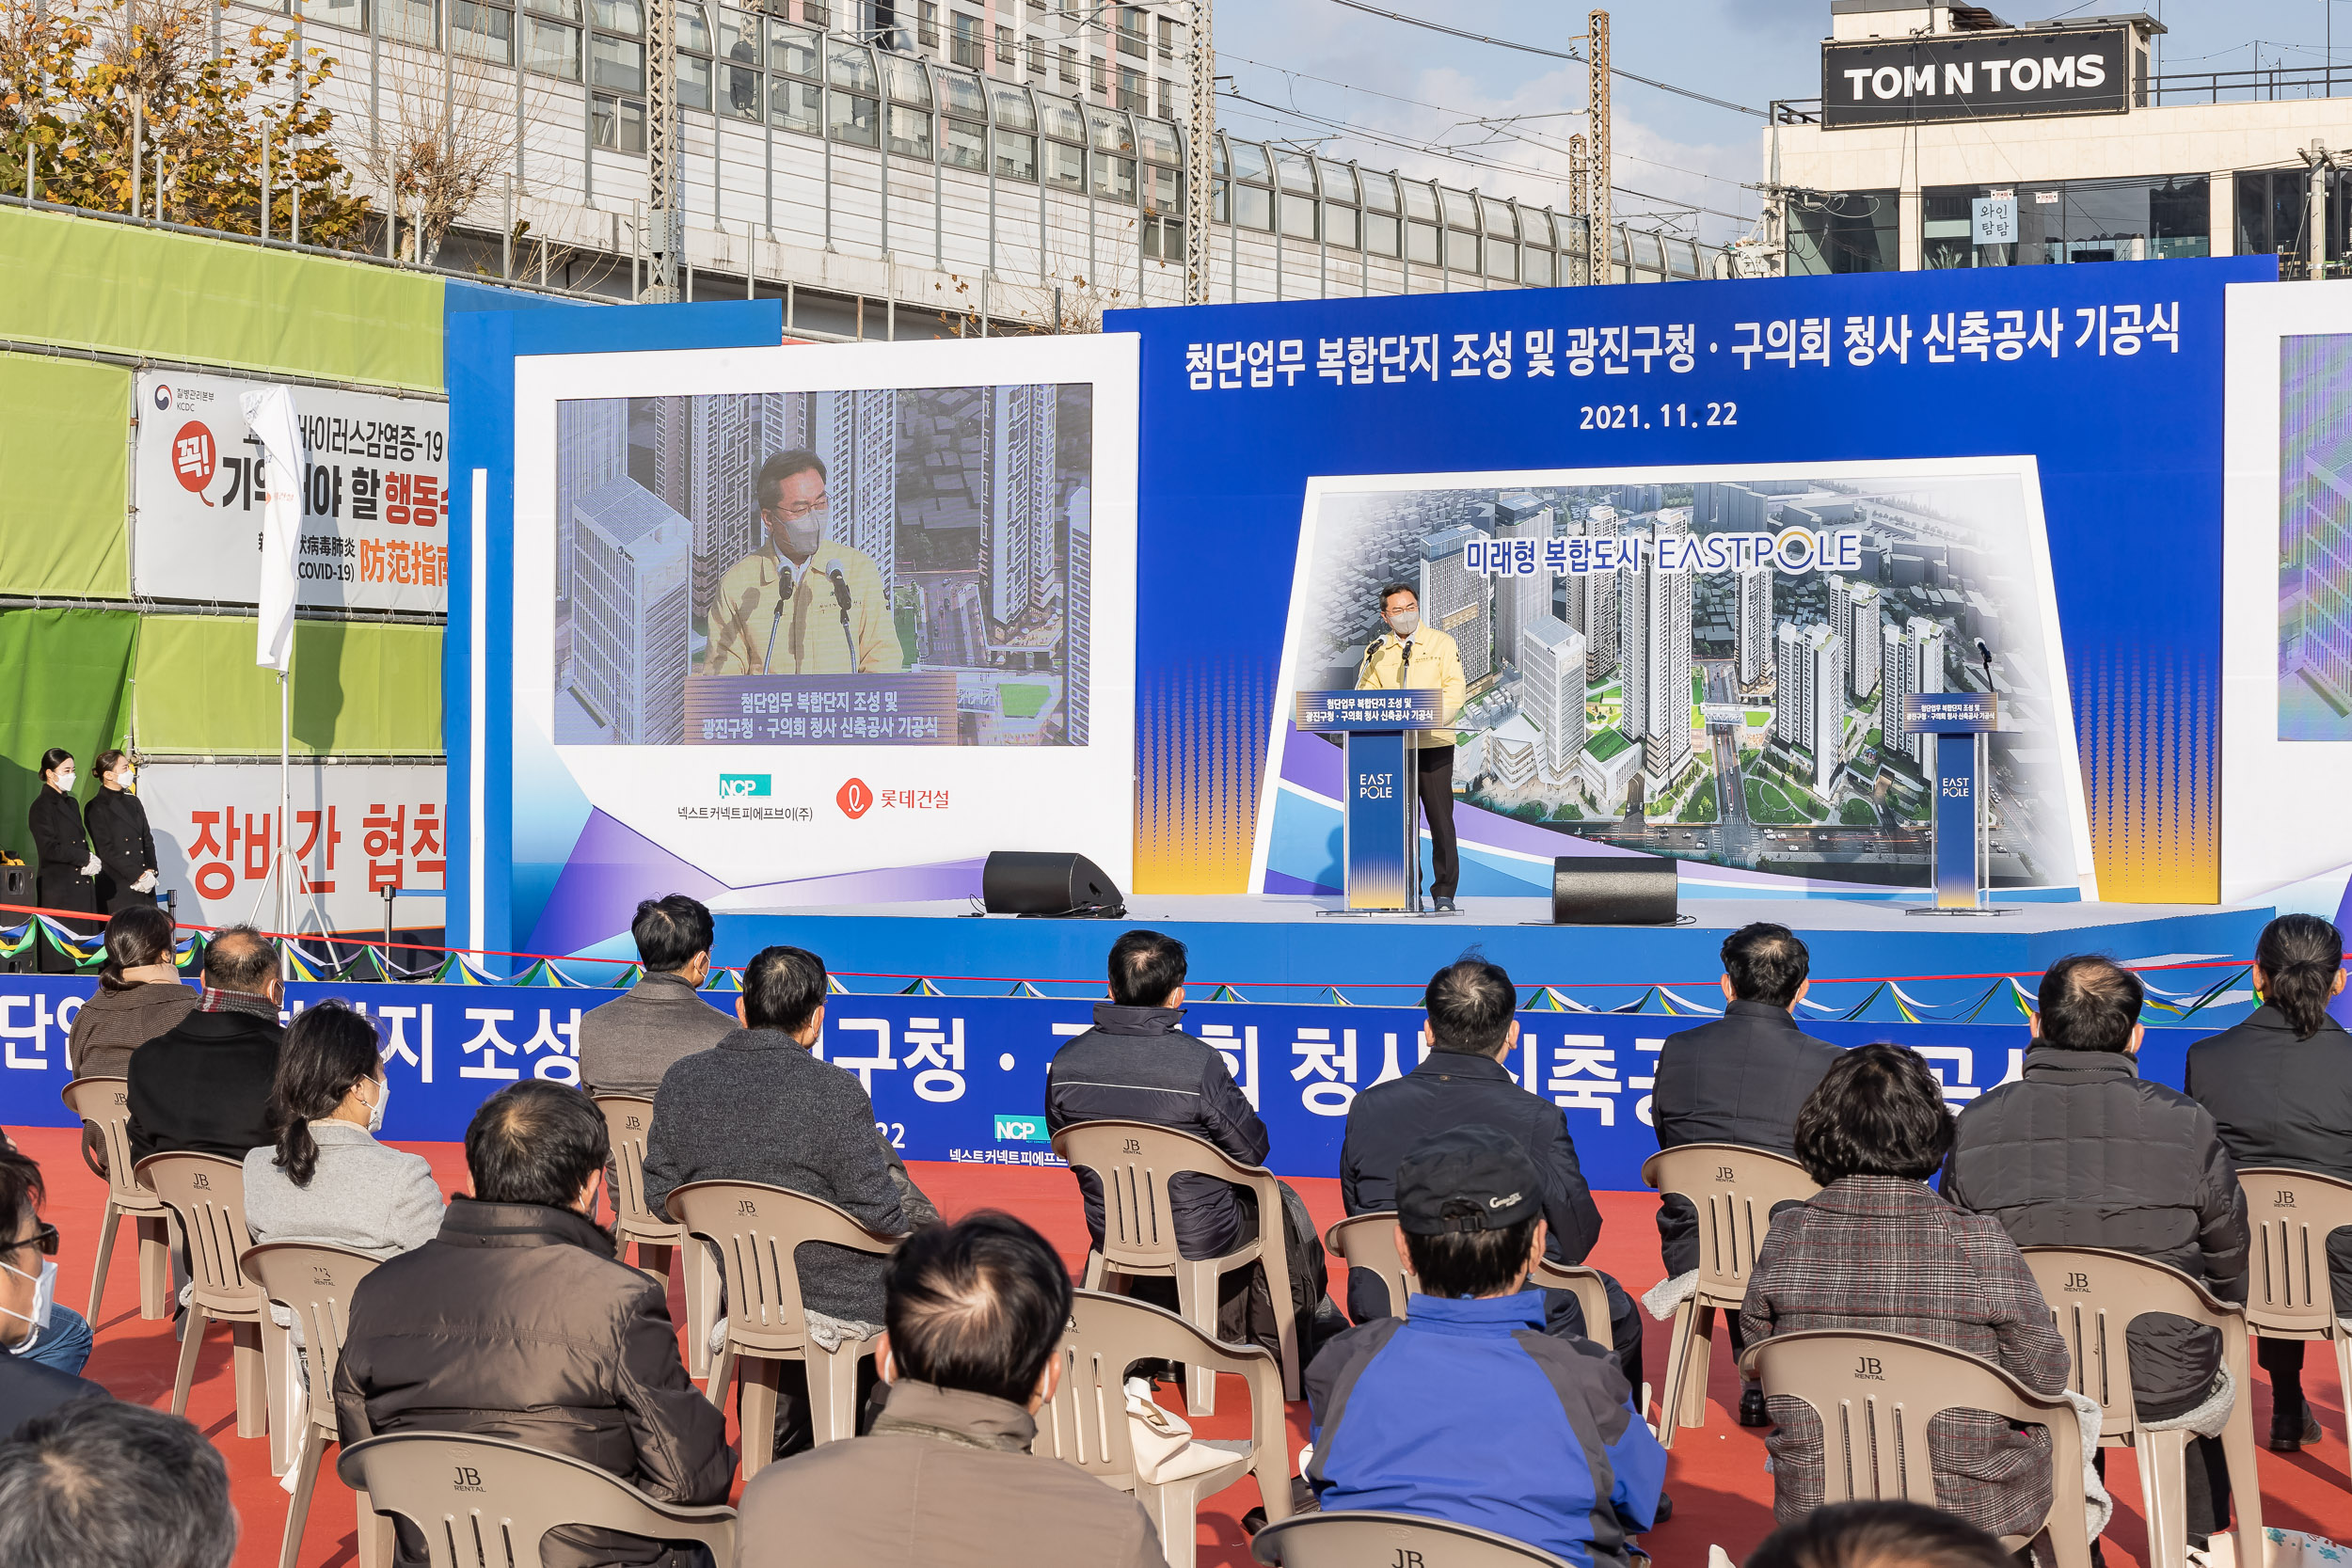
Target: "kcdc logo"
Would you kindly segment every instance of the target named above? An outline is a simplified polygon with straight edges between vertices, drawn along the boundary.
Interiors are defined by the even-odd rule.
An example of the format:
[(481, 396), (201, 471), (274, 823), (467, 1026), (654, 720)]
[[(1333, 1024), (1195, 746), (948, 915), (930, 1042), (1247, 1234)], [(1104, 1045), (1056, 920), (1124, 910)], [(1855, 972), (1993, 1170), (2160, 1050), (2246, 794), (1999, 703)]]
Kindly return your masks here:
[(835, 797), (837, 805), (850, 819), (855, 820), (863, 816), (875, 803), (875, 795), (864, 781), (853, 777), (841, 786)]
[(155, 408), (159, 411), (167, 411), (171, 404), (171, 389), (167, 384), (159, 383), (153, 388), (151, 395)]
[(718, 792), (720, 800), (727, 800), (750, 797), (769, 797), (772, 794), (771, 774), (723, 773), (718, 776)]

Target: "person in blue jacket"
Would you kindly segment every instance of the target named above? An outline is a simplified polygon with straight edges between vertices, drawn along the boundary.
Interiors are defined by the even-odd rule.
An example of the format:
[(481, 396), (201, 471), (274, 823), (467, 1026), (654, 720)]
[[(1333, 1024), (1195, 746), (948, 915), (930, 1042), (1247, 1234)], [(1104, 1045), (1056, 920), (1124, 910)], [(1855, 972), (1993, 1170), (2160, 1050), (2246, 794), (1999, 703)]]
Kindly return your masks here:
[(1546, 1334), (1544, 1294), (1524, 1285), (1546, 1243), (1542, 1179), (1517, 1138), (1473, 1122), (1430, 1134), (1407, 1151), (1395, 1175), (1400, 1254), (1420, 1283), (1405, 1317), (1375, 1319), (1334, 1339), (1307, 1369), (1314, 1449), (1305, 1475), (1325, 1513), (1350, 1509), (1401, 1512), (1491, 1530), (1588, 1568), (1630, 1564), (1629, 1538), (1655, 1524), (1667, 1456), (1633, 1410), (1629, 1385), (1604, 1347)]

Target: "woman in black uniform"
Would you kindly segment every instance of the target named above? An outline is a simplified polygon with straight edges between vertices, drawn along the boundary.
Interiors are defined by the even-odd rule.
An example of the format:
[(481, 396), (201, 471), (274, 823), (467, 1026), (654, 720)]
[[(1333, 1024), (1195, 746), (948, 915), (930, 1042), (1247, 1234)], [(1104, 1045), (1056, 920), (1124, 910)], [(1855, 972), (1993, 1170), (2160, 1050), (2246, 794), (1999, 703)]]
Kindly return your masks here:
[(89, 841), (101, 863), (96, 894), (98, 908), (110, 916), (131, 907), (154, 905), (157, 880), (155, 846), (141, 801), (125, 787), (134, 782), (136, 768), (127, 753), (111, 749), (97, 756), (103, 788), (90, 801), (85, 813)]
[[(94, 875), (102, 863), (89, 850), (82, 811), (72, 794), (76, 779), (73, 756), (63, 749), (52, 748), (41, 758), (42, 787), (27, 816), (38, 856), (37, 902), (43, 910), (96, 912)], [(77, 966), (43, 937), (39, 942), (40, 973), (74, 973)], [(78, 937), (95, 932), (95, 921), (78, 921), (52, 915)]]

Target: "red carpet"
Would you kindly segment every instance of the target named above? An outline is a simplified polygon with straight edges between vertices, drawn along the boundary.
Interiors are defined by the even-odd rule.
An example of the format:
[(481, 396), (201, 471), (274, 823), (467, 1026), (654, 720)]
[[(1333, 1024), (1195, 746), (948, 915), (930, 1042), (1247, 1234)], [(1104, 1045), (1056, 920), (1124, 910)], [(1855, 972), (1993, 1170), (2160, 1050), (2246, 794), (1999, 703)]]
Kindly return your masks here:
[[(1644, 1542), (1662, 1565), (1699, 1567), (1715, 1543), (1739, 1560), (1771, 1528), (1771, 1485), (1759, 1433), (1738, 1427), (1727, 1412), (1736, 1404), (1736, 1379), (1725, 1346), (1715, 1354), (1708, 1425), (1678, 1435), (1667, 1481), (1678, 1512)], [(2295, 1455), (2262, 1453), (2266, 1524), (2344, 1538), (2352, 1533), (2352, 1489), (2347, 1489), (2344, 1412), (2326, 1352), (2315, 1348), (2305, 1379), (2328, 1436), (2319, 1447)], [(277, 1560), (287, 1499), (269, 1472), (265, 1440), (236, 1438), (227, 1335), (215, 1332), (199, 1363), (189, 1414), (226, 1452), (245, 1533), (238, 1568), (270, 1568)], [(1072, 1179), (1060, 1170), (925, 1164), (914, 1167), (914, 1178), (950, 1217), (986, 1206), (1009, 1210), (1043, 1230), (1076, 1270), (1083, 1260), (1087, 1238)], [(113, 1266), (87, 1374), (124, 1398), (162, 1406), (168, 1403), (177, 1347), (167, 1323), (144, 1323), (137, 1316), (136, 1272), (126, 1225)], [(87, 1301), (104, 1187), (77, 1157), (78, 1132), (39, 1128), (11, 1132), (22, 1149), (40, 1162), (51, 1188), (47, 1215), (62, 1231), (58, 1300), (78, 1310)], [(1593, 1261), (1638, 1294), (1661, 1276), (1651, 1196), (1612, 1193), (1598, 1198), (1608, 1224)], [(331, 1477), (332, 1454), (313, 1506), (300, 1560), (305, 1568), (356, 1563), (349, 1497)], [(1237, 1516), (1259, 1499), (1247, 1479), (1205, 1505), (1199, 1526), (1202, 1568), (1238, 1568), (1250, 1560)], [(2104, 1540), (2110, 1568), (2146, 1561), (2135, 1468), (2124, 1449), (2108, 1463), (2119, 1511)], [(1204, 1436), (1247, 1436), (1246, 1396), (1238, 1380), (1229, 1380), (1219, 1398), (1219, 1415), (1195, 1424)], [(462, 1151), (456, 1145), (417, 1145), (451, 1192), (465, 1186)], [(1321, 1226), (1342, 1218), (1337, 1181), (1295, 1182)], [(1665, 1327), (1651, 1323), (1645, 1346), (1646, 1374), (1655, 1382), (1663, 1376)], [(2257, 1370), (2256, 1419), (2266, 1430), (2269, 1390)], [(1304, 1404), (1290, 1413), (1295, 1444), (1305, 1440)], [(1334, 1260), (1333, 1295), (1343, 1297), (1343, 1266)], [(673, 1313), (683, 1315), (674, 1288)]]

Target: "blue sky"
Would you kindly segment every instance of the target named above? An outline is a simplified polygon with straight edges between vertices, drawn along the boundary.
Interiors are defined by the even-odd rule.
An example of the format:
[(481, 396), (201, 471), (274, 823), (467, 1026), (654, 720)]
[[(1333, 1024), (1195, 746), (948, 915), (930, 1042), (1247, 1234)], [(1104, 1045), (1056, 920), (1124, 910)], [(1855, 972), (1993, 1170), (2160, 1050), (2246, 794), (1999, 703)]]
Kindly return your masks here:
[[(1219, 122), (1230, 134), (1321, 146), (1338, 156), (1565, 207), (1556, 176), (1565, 168), (1565, 138), (1582, 125), (1584, 66), (1461, 40), (1347, 8), (1331, 0), (1226, 0), (1216, 16), (1218, 70), (1249, 103), (1220, 101)], [(1759, 110), (1774, 99), (1818, 96), (1820, 40), (1829, 31), (1828, 0), (1634, 0), (1613, 8), (1613, 58), (1618, 67)], [(1618, 79), (1614, 88), (1615, 185), (1658, 199), (1616, 197), (1620, 214), (1657, 213), (1670, 230), (1721, 242), (1746, 230), (1759, 198), (1742, 186), (1762, 177), (1762, 120)], [(2352, 141), (2352, 0), (2173, 0), (2149, 8), (2167, 24), (2157, 69), (2164, 74), (2326, 64), (2328, 14), (2332, 8), (2348, 141)], [(1585, 6), (1533, 0), (1372, 0), (1385, 8), (1542, 48), (1578, 48)], [(2129, 7), (2103, 4), (2022, 8), (1994, 2), (1990, 8), (2010, 23), (2123, 12)], [(1518, 115), (1538, 117), (1491, 130), (1466, 121)], [(1434, 146), (1454, 150), (1453, 157), (1416, 150)]]

